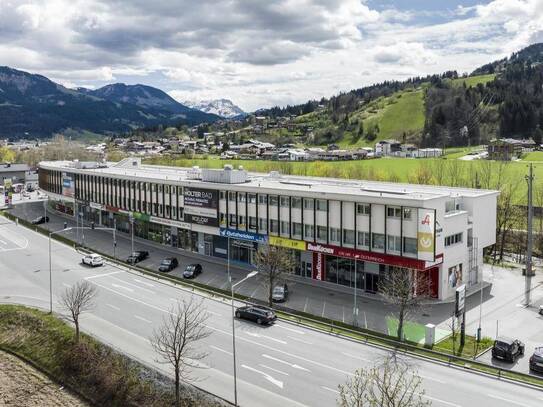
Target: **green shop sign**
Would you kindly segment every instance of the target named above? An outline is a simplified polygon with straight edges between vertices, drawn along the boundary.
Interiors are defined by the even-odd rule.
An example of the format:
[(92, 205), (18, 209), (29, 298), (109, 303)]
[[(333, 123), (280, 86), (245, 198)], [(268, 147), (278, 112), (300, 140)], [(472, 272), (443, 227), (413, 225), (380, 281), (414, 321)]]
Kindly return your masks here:
[(135, 220), (136, 219), (142, 221), (147, 221), (147, 223), (150, 219), (150, 215), (149, 215), (142, 213), (137, 212), (133, 212), (133, 214), (132, 214)]

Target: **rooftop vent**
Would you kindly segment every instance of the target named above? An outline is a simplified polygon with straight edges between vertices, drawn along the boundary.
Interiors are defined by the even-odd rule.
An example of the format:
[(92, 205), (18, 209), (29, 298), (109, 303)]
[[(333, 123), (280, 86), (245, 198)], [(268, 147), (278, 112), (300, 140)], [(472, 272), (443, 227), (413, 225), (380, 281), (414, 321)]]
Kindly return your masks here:
[(198, 167), (200, 166), (193, 166), (192, 168), (187, 171), (187, 179), (196, 180), (201, 179), (202, 177), (202, 170)]
[(247, 173), (244, 169), (234, 170), (231, 165), (225, 165), (224, 169), (206, 169), (202, 170), (202, 181), (208, 182), (232, 184), (243, 183), (247, 182)]

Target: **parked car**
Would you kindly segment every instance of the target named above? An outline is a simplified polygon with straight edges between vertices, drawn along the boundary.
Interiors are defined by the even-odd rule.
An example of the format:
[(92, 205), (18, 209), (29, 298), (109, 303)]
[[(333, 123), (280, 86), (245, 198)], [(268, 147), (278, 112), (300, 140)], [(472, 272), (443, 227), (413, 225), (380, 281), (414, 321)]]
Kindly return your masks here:
[(188, 264), (183, 272), (183, 277), (186, 278), (193, 278), (202, 273), (202, 266), (199, 264), (189, 264), (189, 266)]
[(543, 305), (540, 305), (539, 308), (539, 314), (542, 315), (543, 315)]
[(492, 350), (492, 358), (502, 359), (506, 361), (513, 362), (520, 356), (524, 355), (525, 346), (522, 342), (518, 340), (505, 337), (498, 337), (494, 342)]
[(30, 222), (35, 225), (37, 225), (49, 222), (49, 217), (47, 216), (40, 216), (36, 218)]
[(168, 272), (178, 267), (178, 262), (177, 258), (173, 257), (169, 257), (162, 260), (158, 269), (161, 272)]
[(263, 324), (270, 324), (274, 322), (277, 318), (274, 312), (266, 307), (258, 306), (244, 306), (237, 308), (235, 314), (236, 318), (250, 320), (255, 322), (260, 325)]
[(537, 347), (532, 355), (529, 360), (529, 366), (531, 371), (540, 372), (538, 373), (543, 373), (543, 347)]
[(103, 259), (100, 255), (93, 253), (89, 253), (91, 254), (88, 254), (82, 258), (82, 263), (93, 267), (100, 266), (104, 265)]
[(144, 260), (149, 257), (149, 255), (148, 251), (134, 251), (127, 259), (127, 263), (134, 264), (135, 264)]
[(287, 284), (285, 282), (285, 284), (274, 287), (272, 294), (272, 301), (277, 302), (284, 302), (287, 300), (289, 293)]

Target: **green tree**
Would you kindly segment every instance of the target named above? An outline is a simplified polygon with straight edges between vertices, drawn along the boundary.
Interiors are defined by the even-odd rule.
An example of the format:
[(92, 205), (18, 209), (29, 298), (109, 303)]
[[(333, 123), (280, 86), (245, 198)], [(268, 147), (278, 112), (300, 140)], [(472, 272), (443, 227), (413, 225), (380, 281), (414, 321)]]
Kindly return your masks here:
[(16, 153), (11, 149), (5, 146), (4, 147), (0, 147), (0, 162), (14, 162), (16, 155)]

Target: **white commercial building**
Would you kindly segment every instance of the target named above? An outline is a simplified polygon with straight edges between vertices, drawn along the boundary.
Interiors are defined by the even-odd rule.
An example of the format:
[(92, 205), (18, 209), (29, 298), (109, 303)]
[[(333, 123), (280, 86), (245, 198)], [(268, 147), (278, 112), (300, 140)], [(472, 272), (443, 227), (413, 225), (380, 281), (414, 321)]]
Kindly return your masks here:
[(470, 286), (481, 281), (484, 248), (495, 243), (497, 191), (337, 179), (250, 173), (227, 166), (219, 170), (142, 165), (138, 158), (128, 158), (118, 163), (40, 162), (40, 187), (50, 195), (57, 209), (70, 214), (79, 213), (88, 220), (128, 232), (130, 216), (136, 220), (135, 232), (138, 236), (185, 250), (250, 264), (259, 245), (268, 244), (291, 248), (296, 259), (296, 274), (326, 286), (338, 285), (357, 288), (369, 292), (378, 292), (379, 278), (393, 268), (401, 268), (411, 274), (425, 273), (431, 283), (429, 289), (434, 297), (444, 299), (452, 297), (460, 284)]

